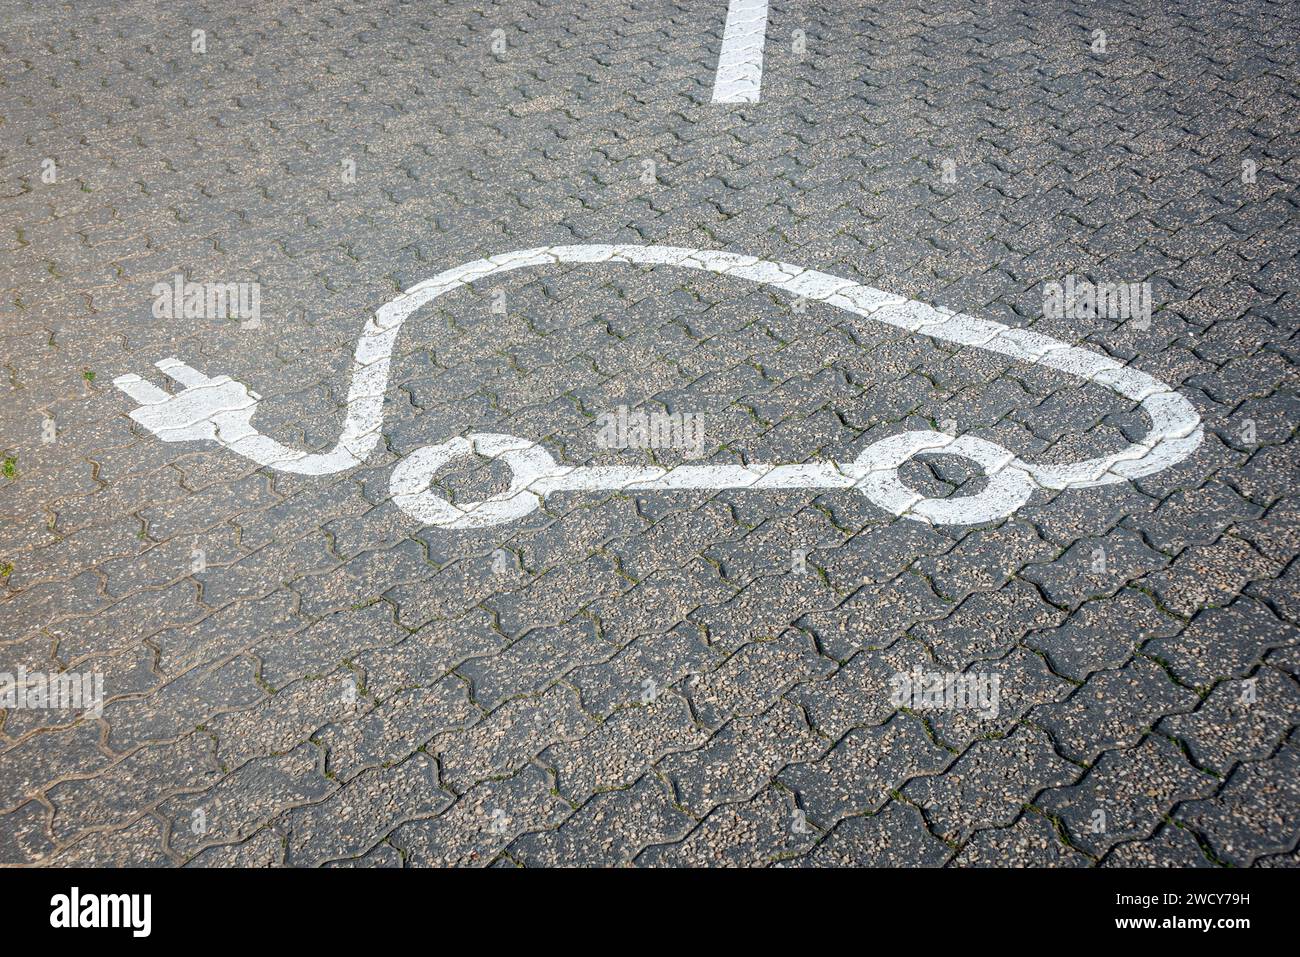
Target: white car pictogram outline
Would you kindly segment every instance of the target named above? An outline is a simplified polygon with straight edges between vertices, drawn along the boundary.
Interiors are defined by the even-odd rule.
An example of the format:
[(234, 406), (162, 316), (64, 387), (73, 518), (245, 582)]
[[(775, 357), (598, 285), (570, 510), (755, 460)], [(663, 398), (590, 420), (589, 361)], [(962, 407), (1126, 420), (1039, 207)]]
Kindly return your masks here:
[[(260, 397), (242, 383), (225, 376), (209, 377), (173, 357), (155, 364), (183, 388), (173, 395), (133, 373), (120, 376), (113, 383), (140, 405), (129, 416), (163, 442), (210, 441), (268, 468), (305, 475), (326, 475), (361, 465), (379, 441), (391, 360), (401, 327), (411, 315), (438, 297), (474, 282), (521, 268), (562, 264), (621, 264), (691, 268), (757, 283), (806, 300), (823, 302), (912, 333), (993, 352), (1070, 374), (1138, 403), (1152, 424), (1147, 436), (1119, 451), (1070, 464), (1033, 464), (986, 439), (923, 430), (897, 433), (867, 447), (853, 463), (812, 462), (794, 465), (683, 465), (672, 468), (560, 466), (533, 441), (482, 432), (417, 449), (397, 464), (389, 484), (395, 503), (414, 518), (444, 528), (480, 528), (515, 520), (538, 508), (546, 495), (559, 491), (608, 490), (854, 488), (892, 514), (937, 524), (976, 524), (1011, 515), (1038, 489), (1088, 488), (1118, 483), (1159, 472), (1191, 455), (1203, 439), (1201, 419), (1189, 401), (1161, 381), (1114, 359), (1037, 333), (938, 308), (815, 270), (733, 253), (658, 245), (582, 244), (540, 247), (506, 253), (458, 266), (415, 285), (375, 311), (358, 339), (341, 435), (332, 450), (316, 453), (295, 450), (257, 431), (251, 423)], [(901, 483), (897, 469), (911, 457), (925, 452), (957, 455), (977, 464), (989, 480), (976, 495), (928, 500)], [(454, 505), (429, 490), (434, 473), (452, 459), (477, 455), (504, 461), (513, 468), (510, 488), (481, 502)]]

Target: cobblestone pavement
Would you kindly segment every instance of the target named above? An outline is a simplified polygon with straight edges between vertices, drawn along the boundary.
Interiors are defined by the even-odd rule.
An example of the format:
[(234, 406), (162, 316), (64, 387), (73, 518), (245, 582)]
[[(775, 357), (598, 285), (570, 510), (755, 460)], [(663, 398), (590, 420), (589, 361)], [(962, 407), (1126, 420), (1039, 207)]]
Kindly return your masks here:
[[(770, 864), (1295, 866), (1300, 859), (1300, 416), (1296, 293), (1300, 6), (1281, 2), (773, 0), (758, 103), (712, 103), (726, 0), (567, 0), (49, 4), (0, 2), (0, 354), (7, 399), (0, 408), (0, 672), (100, 676), (103, 708), (7, 707), (0, 725), (0, 862), (103, 865)], [(601, 263), (521, 268), (451, 292), (411, 316), (392, 357), (380, 440), (360, 466), (312, 476), (263, 467), (209, 441), (165, 442), (127, 416), (137, 405), (112, 382), (128, 374), (175, 389), (152, 364), (171, 356), (257, 392), (257, 429), (292, 449), (329, 450), (343, 426), (353, 353), (367, 317), (402, 290), (470, 260), (537, 246), (600, 243), (684, 246), (788, 262), (1108, 355), (1173, 387), (1202, 417), (1204, 441), (1179, 464), (1106, 487), (1039, 490), (1009, 519), (955, 526), (895, 517), (849, 489), (558, 492), (517, 522), (456, 531), (416, 521), (389, 496), (393, 468), (414, 450), (475, 431), (528, 437), (566, 465), (682, 465), (682, 448), (604, 448), (600, 416), (620, 407), (702, 417), (704, 463), (851, 461), (869, 443), (909, 429), (981, 436), (1032, 462), (1071, 462), (1140, 440), (1150, 425), (1136, 404), (1062, 371), (883, 325), (823, 302), (704, 272)], [(1151, 284), (1151, 319), (1045, 313), (1046, 286), (1069, 278)], [(257, 283), (261, 320), (156, 313), (176, 275), (193, 282)], [(993, 709), (899, 703), (897, 675), (962, 673), (999, 692)], [(914, 457), (900, 475), (926, 497), (977, 494), (987, 480), (964, 458)], [(463, 503), (506, 488), (503, 461), (438, 473), (443, 491)]]

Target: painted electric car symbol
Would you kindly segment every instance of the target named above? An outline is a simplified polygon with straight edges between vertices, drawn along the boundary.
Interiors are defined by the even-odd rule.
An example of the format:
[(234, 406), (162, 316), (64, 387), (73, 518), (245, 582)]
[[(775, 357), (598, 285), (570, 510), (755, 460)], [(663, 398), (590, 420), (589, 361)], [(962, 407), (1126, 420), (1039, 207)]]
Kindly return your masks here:
[[(451, 529), (481, 528), (516, 520), (539, 508), (546, 496), (559, 492), (739, 489), (854, 489), (894, 515), (937, 524), (975, 524), (1009, 516), (1036, 491), (1104, 486), (1156, 473), (1188, 457), (1202, 441), (1202, 423), (1192, 404), (1159, 380), (1106, 356), (1036, 333), (930, 306), (822, 272), (731, 253), (666, 246), (585, 244), (533, 248), (467, 263), (418, 284), (379, 308), (366, 324), (357, 344), (342, 433), (332, 449), (315, 454), (293, 449), (257, 431), (251, 423), (260, 397), (245, 385), (226, 376), (210, 377), (171, 357), (155, 365), (183, 388), (173, 394), (134, 374), (118, 376), (113, 383), (140, 405), (129, 416), (163, 442), (212, 441), (267, 468), (307, 475), (330, 474), (361, 465), (379, 441), (391, 360), (403, 322), (427, 303), (464, 285), (515, 269), (570, 263), (692, 268), (761, 284), (792, 296), (826, 303), (909, 332), (997, 353), (1091, 381), (1139, 404), (1151, 423), (1146, 437), (1108, 455), (1071, 463), (1031, 464), (990, 440), (925, 430), (900, 432), (869, 445), (851, 463), (813, 462), (796, 464), (682, 465), (673, 468), (560, 465), (535, 442), (508, 435), (476, 433), (417, 449), (397, 464), (389, 482), (393, 500), (403, 511), (424, 523)], [(922, 496), (902, 483), (897, 470), (912, 457), (925, 452), (962, 457), (978, 466), (988, 481), (978, 494), (940, 499)], [(452, 503), (429, 487), (438, 470), (456, 459), (476, 456), (503, 461), (513, 471), (508, 489), (476, 503)]]

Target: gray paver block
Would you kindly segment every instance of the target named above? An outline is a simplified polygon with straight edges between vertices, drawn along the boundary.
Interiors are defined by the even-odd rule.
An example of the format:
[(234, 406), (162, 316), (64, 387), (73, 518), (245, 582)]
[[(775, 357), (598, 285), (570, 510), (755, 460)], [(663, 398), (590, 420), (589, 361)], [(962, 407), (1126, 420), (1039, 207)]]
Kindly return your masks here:
[(794, 862), (800, 865), (818, 867), (938, 867), (951, 857), (952, 849), (927, 831), (918, 812), (910, 806), (892, 801), (877, 814), (849, 818), (843, 821), (810, 853)]

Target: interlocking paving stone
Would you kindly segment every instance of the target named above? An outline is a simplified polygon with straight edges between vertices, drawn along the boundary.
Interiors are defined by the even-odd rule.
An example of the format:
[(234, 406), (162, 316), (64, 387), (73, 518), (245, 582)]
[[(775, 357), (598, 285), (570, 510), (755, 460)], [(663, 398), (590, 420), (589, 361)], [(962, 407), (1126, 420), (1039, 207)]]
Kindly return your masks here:
[(840, 822), (812, 852), (792, 862), (799, 865), (818, 867), (934, 867), (942, 864), (952, 856), (952, 849), (928, 831), (916, 809), (892, 800), (885, 808), (875, 814), (853, 817)]
[(801, 710), (785, 701), (779, 701), (769, 711), (755, 717), (737, 718), (723, 726), (698, 750), (674, 753), (657, 764), (672, 783), (681, 806), (698, 818), (720, 803), (742, 800), (749, 797), (786, 764), (807, 759), (825, 750), (825, 746), (807, 726)]
[(34, 800), (25, 803), (6, 815), (6, 825), (0, 849), (0, 862), (11, 866), (42, 862), (55, 847), (54, 843), (48, 835), (47, 822), (49, 811), (47, 806)]
[(50, 785), (60, 780), (91, 773), (111, 764), (111, 758), (99, 746), (101, 730), (98, 726), (82, 722), (70, 728), (34, 734), (0, 754), (0, 809), (12, 809), (43, 792)]
[(489, 615), (480, 611), (451, 622), (430, 622), (394, 645), (362, 651), (352, 659), (364, 674), (367, 692), (384, 700), (402, 689), (432, 685), (467, 659), (480, 655), (489, 655), (505, 647), (510, 641), (496, 629)]
[(1030, 717), (1049, 731), (1064, 754), (1077, 761), (1092, 761), (1104, 750), (1133, 746), (1163, 714), (1192, 711), (1197, 701), (1195, 691), (1176, 685), (1162, 667), (1147, 658), (1138, 657), (1121, 669), (1095, 672), (1067, 701), (1042, 705)]
[(1062, 701), (1073, 692), (1073, 685), (1053, 674), (1040, 655), (1023, 648), (1017, 648), (1001, 660), (976, 662), (965, 672), (976, 680), (997, 681), (997, 696), (990, 711), (979, 707), (930, 709), (920, 711), (937, 739), (948, 747), (962, 752), (979, 737), (1010, 733), (1030, 711), (1040, 704)]
[(380, 602), (358, 608), (352, 614), (334, 613), (293, 635), (280, 635), (260, 643), (251, 650), (261, 663), (260, 679), (273, 688), (282, 687), (292, 679), (328, 672), (350, 653), (397, 644), (407, 634), (393, 619), (393, 608), (386, 603)]
[(959, 602), (975, 591), (997, 591), (1029, 563), (1051, 559), (1055, 550), (1040, 538), (1032, 528), (1021, 522), (1010, 521), (995, 528), (977, 530), (966, 536), (949, 551), (936, 558), (919, 560), (915, 566), (929, 581), (940, 596), (952, 602)]
[(554, 745), (541, 754), (540, 760), (556, 771), (559, 793), (579, 803), (598, 791), (627, 787), (664, 756), (699, 748), (708, 738), (708, 732), (696, 722), (686, 700), (669, 691), (655, 696), (641, 705), (619, 710), (607, 718), (596, 731), (580, 740)]
[(298, 867), (361, 855), (404, 820), (436, 813), (452, 802), (452, 796), (429, 787), (436, 778), (436, 764), (424, 754), (417, 753), (391, 768), (371, 769), (358, 775), (322, 803), (290, 810), (277, 824), (287, 835), (287, 864)]
[(1266, 663), (1300, 680), (1300, 645), (1295, 645), (1287, 648), (1278, 649), (1268, 653), (1264, 659)]
[(890, 645), (913, 622), (941, 619), (952, 607), (937, 595), (927, 580), (919, 574), (903, 573), (891, 581), (878, 585), (866, 584), (842, 604), (832, 610), (815, 612), (802, 617), (797, 624), (812, 629), (823, 652), (842, 662), (864, 647)]
[(1032, 564), (1021, 573), (1023, 577), (1039, 586), (1048, 600), (1059, 607), (1075, 609), (1087, 600), (1114, 595), (1122, 587), (1167, 564), (1167, 558), (1144, 544), (1138, 536), (1123, 529), (1113, 529), (1104, 536), (1090, 536), (1077, 539), (1069, 548), (1050, 563)]
[(452, 676), (430, 688), (418, 688), (400, 692), (362, 715), (354, 718), (344, 716), (314, 734), (312, 739), (328, 749), (327, 770), (340, 779), (350, 781), (360, 769), (381, 765), (404, 759), (425, 742), (448, 729), (468, 726), (479, 718), (479, 712), (472, 706), (463, 682)]
[(174, 863), (164, 850), (165, 824), (155, 816), (145, 815), (123, 829), (93, 832), (60, 851), (45, 863), (63, 867), (168, 867)]
[(812, 763), (796, 763), (780, 773), (777, 779), (797, 794), (811, 821), (824, 828), (851, 814), (874, 813), (908, 780), (919, 775), (937, 773), (952, 761), (953, 755), (933, 743), (917, 719), (900, 714), (879, 728), (861, 728), (852, 730), (824, 756)]
[[(1171, 637), (1181, 629), (1180, 620), (1162, 612), (1146, 593), (1126, 589), (1109, 598), (1095, 599), (1084, 604), (1060, 626), (1029, 634), (1024, 641), (1027, 645), (1046, 654), (1053, 669), (1067, 678), (1081, 681), (1095, 671), (1117, 668), (1126, 663), (1148, 638)], [(1158, 657), (1161, 642), (1157, 640), (1144, 645), (1148, 652)]]
[(186, 867), (272, 867), (283, 866), (285, 859), (285, 835), (270, 826), (263, 826), (252, 835), (243, 841), (209, 847), (185, 862)]
[(532, 629), (505, 648), (488, 657), (471, 659), (458, 666), (457, 673), (469, 680), (473, 689), (473, 698), (483, 708), (492, 708), (510, 698), (538, 692), (573, 669), (603, 661), (616, 651), (615, 646), (601, 641), (598, 630), (592, 622), (580, 620), (563, 626)]
[(1243, 519), (1233, 526), (1233, 530), (1268, 558), (1281, 563), (1287, 563), (1300, 549), (1300, 500), (1289, 498), (1279, 501), (1270, 507), (1263, 520)]
[(811, 641), (800, 632), (788, 631), (774, 639), (748, 644), (706, 674), (693, 676), (687, 684), (687, 694), (696, 717), (706, 725), (715, 725), (729, 716), (749, 717), (766, 710), (769, 702), (793, 686), (827, 674), (835, 668), (835, 663), (818, 655)]
[(211, 757), (212, 741), (207, 735), (195, 733), (170, 746), (145, 747), (133, 752), (99, 776), (58, 782), (48, 790), (48, 798), (54, 808), (52, 831), (61, 841), (97, 827), (124, 824), (175, 793), (207, 790), (221, 779), (220, 771)]
[(400, 868), (404, 865), (400, 852), (390, 844), (382, 842), (363, 854), (357, 857), (328, 861), (322, 866), (330, 868)]
[(708, 645), (697, 627), (685, 622), (668, 633), (643, 636), (631, 642), (607, 661), (595, 665), (578, 667), (567, 676), (567, 680), (578, 689), (584, 710), (603, 719), (616, 709), (638, 703), (644, 694), (675, 686), (694, 675), (705, 673), (724, 657)]
[(823, 680), (806, 682), (793, 688), (787, 698), (802, 706), (815, 730), (832, 740), (837, 740), (854, 727), (880, 725), (900, 707), (892, 701), (893, 686), (891, 680), (894, 675), (914, 670), (931, 671), (935, 665), (926, 648), (918, 641), (903, 639), (894, 642), (884, 649), (866, 649), (845, 662), (834, 674)]
[(1165, 570), (1153, 574), (1146, 579), (1151, 589), (1174, 613), (1190, 616), (1199, 610), (1226, 605), (1248, 584), (1276, 578), (1281, 569), (1276, 563), (1260, 553), (1244, 540), (1225, 534), (1210, 546), (1192, 545)]
[(1194, 713), (1173, 715), (1162, 719), (1158, 728), (1183, 742), (1196, 765), (1225, 775), (1237, 761), (1260, 760), (1269, 756), (1300, 717), (1300, 685), (1270, 669), (1259, 669), (1257, 673), (1239, 681), (1226, 681), (1216, 686)]
[(1143, 646), (1143, 652), (1164, 661), (1181, 681), (1201, 687), (1208, 687), (1218, 679), (1242, 677), (1273, 647), (1300, 643), (1300, 630), (1278, 619), (1261, 603), (1242, 597), (1225, 608), (1214, 608), (1201, 612), (1177, 635), (1156, 638)]
[(288, 686), (252, 708), (220, 715), (205, 722), (204, 730), (216, 737), (216, 760), (225, 768), (236, 768), (255, 757), (261, 757), (284, 752), (307, 740), (319, 729), (339, 718), (352, 714), (367, 704), (363, 695), (357, 693), (356, 676), (346, 668), (340, 668), (329, 676), (305, 679)]
[(582, 712), (575, 692), (567, 686), (557, 685), (536, 698), (521, 698), (505, 704), (460, 733), (448, 731), (434, 736), (427, 747), (439, 758), (443, 780), (459, 793), (475, 783), (513, 772), (551, 745), (566, 740), (578, 740), (589, 735), (596, 724)]
[(1225, 481), (1210, 481), (1198, 488), (1175, 491), (1159, 504), (1147, 522), (1131, 522), (1158, 548), (1169, 553), (1178, 552), (1191, 545), (1210, 546), (1222, 534), (1240, 521), (1258, 516), (1262, 510), (1245, 499)]
[(171, 740), (201, 724), (222, 711), (241, 710), (265, 699), (266, 693), (256, 682), (257, 663), (245, 656), (212, 667), (196, 669), (171, 681), (150, 696), (128, 699), (105, 707), (105, 719), (109, 728), (108, 745), (116, 751), (127, 752), (143, 744)]
[[(238, 16), (206, 0), (182, 0), (161, 20), (147, 6), (39, 8), (24, 0), (4, 15), (0, 166), (0, 390), (0, 673), (102, 673), (104, 709), (0, 707), (0, 863), (109, 866), (732, 865), (1297, 866), (1296, 734), (1300, 732), (1300, 330), (1295, 317), (1296, 15), (1285, 3), (1208, 0), (1191, 13), (1054, 0), (1034, 8), (884, 0), (849, 22), (834, 3), (773, 9), (760, 103), (724, 109), (709, 103), (724, 12), (664, 3), (446, 5), (434, 23), (416, 5), (380, 0), (367, 19), (272, 1)], [(912, 429), (982, 436), (1037, 464), (1104, 455), (1147, 434), (1137, 404), (1061, 372), (697, 270), (571, 263), (497, 273), (414, 313), (394, 348), (376, 449), (357, 467), (325, 477), (269, 469), (208, 442), (163, 442), (134, 420), (114, 378), (131, 372), (175, 393), (152, 364), (170, 356), (257, 392), (256, 428), (289, 447), (325, 451), (338, 439), (361, 322), (400, 291), (468, 260), (548, 244), (621, 242), (719, 250), (792, 263), (1106, 354), (1173, 387), (1201, 416), (1205, 438), (1188, 458), (1158, 472), (1098, 488), (1038, 489), (1013, 517), (963, 527), (896, 517), (852, 489), (561, 492), (516, 523), (458, 532), (420, 523), (395, 504), (388, 484), (398, 462), (420, 447), (474, 431), (524, 435), (570, 466), (850, 462), (871, 442)], [(1044, 288), (1066, 278), (1151, 283), (1152, 322), (1045, 314)], [(605, 448), (597, 418), (620, 407), (703, 416), (702, 459), (677, 448)], [(154, 313), (155, 282), (258, 282), (263, 323)], [(912, 670), (1000, 678), (997, 713), (897, 704), (892, 683)], [(929, 498), (977, 495), (988, 480), (956, 456), (926, 453), (899, 467), (901, 480)], [(508, 487), (505, 465), (477, 460), (440, 471), (433, 490), (462, 502)], [(802, 56), (777, 37), (798, 28), (809, 38)], [(1093, 26), (1109, 30), (1108, 53), (1089, 49)], [(189, 51), (192, 28), (207, 29), (207, 53)]]
[(1043, 732), (1022, 725), (1008, 738), (978, 741), (950, 765), (946, 774), (916, 777), (902, 789), (902, 796), (922, 809), (934, 834), (953, 842), (969, 835), (978, 823), (1001, 825), (1010, 824), (1021, 807), (1045, 788), (1072, 782), (1079, 777), (1079, 769), (1057, 755)]
[[(155, 672), (156, 652), (147, 645), (139, 645), (115, 656), (86, 659), (69, 671), (75, 674), (103, 675), (104, 707), (152, 693), (164, 685), (164, 679)], [(85, 720), (93, 716), (93, 707), (73, 707), (44, 710), (26, 709), (15, 709), (10, 712), (3, 726), (8, 735), (17, 739), (36, 729), (63, 726), (78, 720)], [(49, 661), (42, 661), (39, 665), (28, 663), (29, 669), (48, 667)]]
[(1219, 782), (1214, 777), (1191, 766), (1172, 742), (1159, 735), (1150, 735), (1134, 749), (1106, 751), (1078, 783), (1067, 788), (1049, 790), (1036, 800), (1036, 805), (1059, 819), (1070, 837), (1070, 845), (1098, 858), (1115, 844), (1127, 840), (1144, 840), (1179, 802), (1208, 795), (1217, 789)]
[(1116, 867), (1179, 867), (1212, 868), (1215, 864), (1190, 831), (1174, 824), (1166, 824), (1152, 837), (1146, 840), (1121, 842), (1114, 847), (1101, 862), (1101, 866)]
[(125, 651), (167, 627), (189, 624), (204, 616), (206, 610), (198, 604), (199, 590), (193, 581), (183, 580), (163, 589), (137, 592), (104, 610), (102, 614), (89, 618), (70, 619), (50, 626), (47, 631), (57, 640), (56, 657), (72, 666), (93, 655)]
[(816, 839), (817, 831), (793, 809), (789, 794), (772, 786), (745, 803), (724, 805), (715, 809), (692, 831), (677, 843), (649, 847), (637, 857), (636, 864), (648, 866), (758, 866), (794, 857), (808, 849)]
[(1292, 738), (1282, 746), (1275, 755), (1262, 761), (1240, 764), (1216, 796), (1182, 805), (1174, 814), (1175, 820), (1197, 832), (1209, 846), (1218, 859), (1236, 866), (1247, 866), (1257, 857), (1290, 851), (1300, 839), (1300, 749)]
[(629, 788), (598, 793), (554, 829), (525, 834), (509, 845), (508, 854), (515, 860), (530, 866), (567, 866), (582, 858), (595, 866), (614, 866), (631, 862), (647, 845), (678, 841), (696, 822), (673, 805), (667, 786), (653, 773), (648, 773)]
[(1275, 580), (1261, 583), (1254, 583), (1247, 589), (1248, 593), (1262, 598), (1278, 615), (1281, 619), (1292, 625), (1300, 626), (1300, 563), (1293, 560), (1284, 573)]
[(186, 861), (209, 846), (240, 843), (283, 812), (297, 806), (315, 803), (338, 788), (320, 772), (320, 752), (312, 744), (303, 744), (285, 755), (253, 760), (201, 793), (176, 797), (160, 804), (158, 814), (170, 823), (168, 843), (171, 850)]
[(552, 794), (552, 778), (539, 768), (528, 765), (506, 779), (482, 782), (465, 793), (440, 816), (401, 825), (390, 836), (390, 841), (402, 852), (406, 862), (417, 865), (488, 865), (521, 834), (556, 825), (571, 813), (571, 807)]
[(1057, 624), (1065, 618), (1062, 612), (1045, 601), (1034, 588), (1020, 581), (1013, 581), (997, 591), (973, 593), (947, 617), (940, 622), (921, 622), (909, 631), (931, 648), (939, 661), (947, 665), (965, 665), (980, 659), (1000, 658), (1010, 651), (1027, 632)]
[(1063, 843), (1052, 822), (1042, 815), (1027, 810), (1009, 827), (979, 830), (952, 860), (952, 865), (958, 867), (1089, 867), (1089, 860), (1072, 848)]
[(1287, 853), (1274, 855), (1257, 859), (1255, 866), (1269, 868), (1294, 868), (1300, 865), (1300, 849)]
[(165, 630), (153, 636), (150, 641), (158, 650), (158, 670), (165, 676), (173, 677), (198, 666), (222, 660), (249, 648), (264, 638), (277, 634), (285, 634), (300, 629), (304, 623), (296, 615), (297, 598), (291, 592), (281, 589), (264, 597), (235, 602), (225, 606), (193, 624)]

